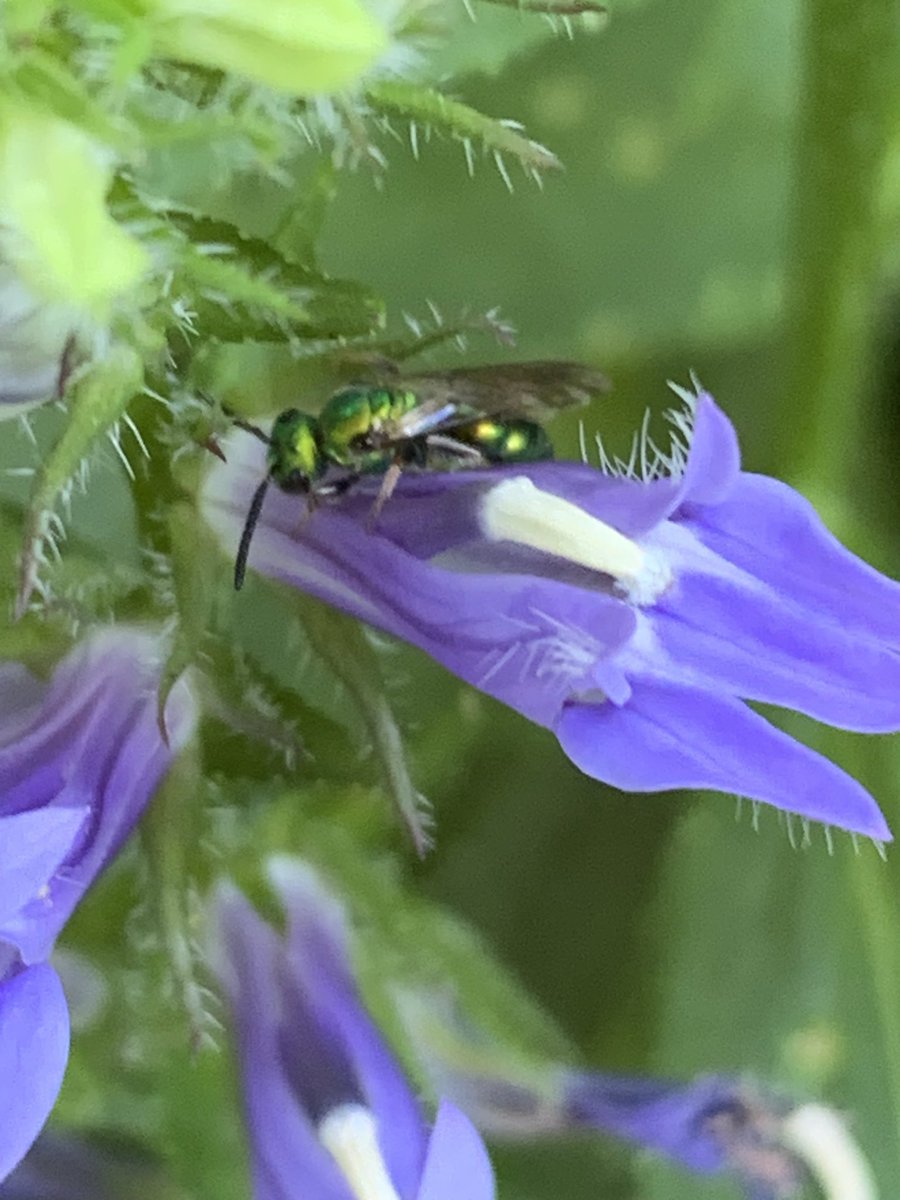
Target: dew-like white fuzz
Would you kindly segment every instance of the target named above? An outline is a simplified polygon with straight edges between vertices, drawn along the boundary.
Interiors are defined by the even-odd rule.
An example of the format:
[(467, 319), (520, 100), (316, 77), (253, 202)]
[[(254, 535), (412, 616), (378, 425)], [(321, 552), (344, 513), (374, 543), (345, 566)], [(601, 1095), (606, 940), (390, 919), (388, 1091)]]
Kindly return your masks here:
[(650, 552), (609, 525), (567, 500), (538, 488), (527, 477), (519, 476), (501, 482), (490, 489), (483, 498), (480, 514), (481, 526), (486, 536), (493, 541), (505, 540), (562, 558), (613, 578), (630, 601), (639, 605), (652, 604), (671, 582), (671, 569), (660, 556)]
[(361, 1200), (399, 1200), (398, 1194), (391, 1181), (378, 1144), (376, 1122), (371, 1111), (359, 1104), (346, 1104), (333, 1109), (319, 1124), (317, 1130), (319, 1140), (335, 1160), (348, 1184), (353, 1196)]
[(783, 1141), (805, 1164), (819, 1184), (827, 1200), (878, 1200), (878, 1193), (872, 1173), (861, 1151), (838, 1113), (823, 1105), (807, 1104), (794, 1111), (786, 1118), (782, 1127)]

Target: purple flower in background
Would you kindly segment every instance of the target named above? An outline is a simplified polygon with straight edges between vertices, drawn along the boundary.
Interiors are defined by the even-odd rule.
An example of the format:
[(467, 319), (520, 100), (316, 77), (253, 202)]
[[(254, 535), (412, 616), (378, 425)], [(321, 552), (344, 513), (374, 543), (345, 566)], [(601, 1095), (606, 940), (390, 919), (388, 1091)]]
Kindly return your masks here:
[(704, 1077), (688, 1083), (583, 1072), (571, 1074), (563, 1083), (560, 1128), (596, 1130), (622, 1137), (668, 1157), (697, 1173), (732, 1173), (743, 1185), (749, 1200), (778, 1200), (799, 1194), (805, 1171), (792, 1149), (785, 1144), (783, 1129), (790, 1106), (727, 1077)]
[(531, 1139), (580, 1131), (601, 1133), (628, 1140), (698, 1174), (726, 1174), (741, 1183), (749, 1200), (780, 1200), (797, 1195), (806, 1171), (793, 1149), (787, 1146), (783, 1133), (789, 1105), (728, 1077), (703, 1077), (688, 1083), (587, 1072), (560, 1071), (544, 1089), (489, 1073), (466, 1073), (425, 1054), (434, 1084), (456, 1100), (485, 1134), (503, 1139)]
[(217, 968), (226, 990), (235, 1023), (256, 1200), (494, 1200), (493, 1173), (482, 1141), (468, 1119), (453, 1104), (442, 1102), (430, 1129), (407, 1080), (362, 1003), (351, 973), (341, 909), (303, 864), (283, 859), (272, 862), (271, 875), (287, 917), (284, 937), (262, 920), (237, 889), (222, 884), (216, 898)]
[[(648, 463), (644, 441), (642, 478), (568, 462), (404, 476), (371, 532), (366, 525), (378, 479), (364, 481), (305, 520), (302, 499), (270, 488), (251, 549), (250, 564), (424, 650), (464, 679), (554, 731), (567, 755), (587, 774), (628, 791), (656, 791), (688, 786), (730, 792), (885, 841), (892, 836), (873, 798), (844, 771), (776, 728), (746, 705), (746, 700), (781, 705), (842, 728), (874, 733), (900, 729), (900, 587), (842, 547), (800, 495), (775, 479), (742, 472), (735, 430), (709, 394), (683, 395), (687, 409), (671, 415), (677, 431), (670, 457)], [(246, 434), (234, 434), (227, 446), (228, 463), (211, 468), (204, 491), (204, 513), (230, 554), (235, 553), (252, 494), (265, 472), (264, 448)]]
[(814, 1177), (829, 1200), (874, 1200), (876, 1193), (869, 1166), (837, 1112), (815, 1103), (795, 1104), (767, 1089), (725, 1076), (704, 1076), (687, 1082), (578, 1070), (558, 1063), (527, 1065), (519, 1056), (511, 1056), (463, 1019), (447, 995), (403, 988), (396, 993), (398, 1009), (421, 1066), (435, 1091), (455, 1101), (485, 1135), (499, 1139), (530, 1140), (576, 1133), (602, 1133), (631, 1142), (697, 1174), (726, 1176), (739, 1183), (747, 1200), (787, 1200), (800, 1195), (808, 1178)]
[(47, 960), (57, 936), (84, 893), (121, 847), (172, 761), (193, 730), (197, 714), (192, 696), (184, 681), (173, 688), (166, 711), (169, 746), (162, 741), (156, 711), (163, 649), (157, 637), (136, 628), (117, 628), (91, 635), (58, 664), (49, 682), (38, 680), (18, 663), (0, 664), (0, 1180), (15, 1166), (42, 1127), (58, 1092), (68, 1056), (69, 1016), (59, 979)]

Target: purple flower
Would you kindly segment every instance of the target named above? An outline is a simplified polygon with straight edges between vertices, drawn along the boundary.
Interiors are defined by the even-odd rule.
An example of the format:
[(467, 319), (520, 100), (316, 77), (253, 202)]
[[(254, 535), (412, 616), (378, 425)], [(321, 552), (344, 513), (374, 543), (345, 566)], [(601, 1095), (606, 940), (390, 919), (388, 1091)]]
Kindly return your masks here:
[(282, 858), (271, 864), (271, 876), (287, 917), (284, 937), (263, 921), (235, 888), (222, 884), (216, 898), (218, 971), (227, 992), (236, 1030), (256, 1200), (458, 1200), (493, 1200), (495, 1184), (487, 1153), (474, 1127), (454, 1105), (442, 1102), (430, 1130), (407, 1080), (361, 1001), (350, 970), (342, 914), (337, 902), (323, 892), (308, 867)]
[(728, 1172), (740, 1180), (751, 1200), (778, 1200), (798, 1193), (804, 1172), (794, 1152), (784, 1144), (783, 1127), (790, 1106), (730, 1078), (709, 1076), (686, 1084), (645, 1078), (633, 1079), (588, 1072), (571, 1074), (564, 1082), (562, 1128), (581, 1128), (601, 1131), (628, 1139), (669, 1157), (696, 1172), (705, 1174)]
[(169, 745), (164, 744), (157, 725), (156, 700), (163, 651), (158, 638), (138, 629), (118, 628), (92, 635), (61, 661), (48, 682), (41, 682), (16, 662), (0, 664), (0, 1032), (0, 1179), (4, 1178), (24, 1154), (46, 1120), (61, 1082), (68, 1054), (69, 1019), (61, 984), (47, 960), (58, 934), (82, 896), (127, 838), (174, 756), (192, 732), (196, 717), (194, 702), (185, 682), (173, 689), (166, 711)]
[[(371, 532), (366, 524), (378, 479), (365, 480), (305, 520), (304, 500), (270, 487), (250, 554), (252, 568), (302, 589), (424, 650), (464, 679), (554, 731), (566, 753), (585, 773), (626, 790), (651, 792), (686, 786), (730, 792), (885, 841), (892, 836), (872, 796), (835, 765), (780, 731), (746, 705), (746, 700), (781, 705), (842, 728), (876, 733), (900, 729), (900, 588), (839, 545), (801, 495), (774, 479), (741, 471), (735, 430), (707, 393), (684, 397), (687, 409), (672, 415), (677, 434), (670, 458), (655, 457), (638, 478), (569, 462), (404, 476)], [(212, 467), (204, 490), (204, 513), (230, 554), (235, 553), (253, 490), (264, 475), (264, 446), (237, 432), (227, 444), (228, 464)]]
[(484, 1134), (501, 1139), (536, 1139), (576, 1133), (600, 1133), (626, 1139), (696, 1173), (725, 1175), (740, 1184), (747, 1200), (787, 1200), (798, 1195), (809, 1176), (814, 1176), (828, 1198), (870, 1200), (875, 1194), (869, 1167), (837, 1113), (813, 1102), (796, 1105), (768, 1090), (726, 1076), (705, 1076), (686, 1082), (577, 1070), (558, 1063), (528, 1065), (505, 1052), (462, 1018), (447, 996), (404, 988), (395, 993), (402, 1021), (432, 1088), (456, 1102)]
[(664, 1155), (700, 1174), (728, 1173), (740, 1183), (747, 1200), (787, 1200), (805, 1193), (804, 1184), (814, 1176), (824, 1196), (839, 1200), (873, 1200), (876, 1190), (869, 1166), (838, 1112), (816, 1103), (795, 1104), (755, 1086), (726, 1077), (708, 1076), (686, 1083), (645, 1078), (634, 1079), (592, 1072), (567, 1072), (562, 1075), (557, 1130), (598, 1130), (625, 1138)]

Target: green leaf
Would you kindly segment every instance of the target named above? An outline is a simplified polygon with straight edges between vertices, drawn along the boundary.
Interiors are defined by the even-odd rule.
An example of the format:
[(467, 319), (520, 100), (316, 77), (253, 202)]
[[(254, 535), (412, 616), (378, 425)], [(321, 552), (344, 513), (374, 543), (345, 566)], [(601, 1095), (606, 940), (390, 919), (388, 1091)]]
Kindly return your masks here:
[(352, 84), (388, 46), (384, 29), (358, 0), (330, 0), (327, 6), (283, 0), (268, 0), (264, 6), (249, 0), (209, 0), (206, 4), (190, 0), (152, 0), (146, 20), (152, 23), (155, 41), (162, 54), (240, 74), (296, 96), (334, 91)]
[(12, 74), (14, 84), (26, 99), (47, 110), (59, 119), (77, 126), (90, 136), (120, 153), (136, 150), (136, 131), (118, 115), (114, 115), (88, 92), (83, 83), (53, 54), (35, 46), (16, 66)]
[(182, 675), (198, 658), (209, 630), (215, 597), (215, 549), (194, 505), (180, 499), (169, 506), (167, 513), (172, 578), (177, 617), (171, 649), (162, 673), (158, 697), (158, 723), (165, 738), (166, 734), (164, 714), (167, 701), (172, 689)]
[(409, 122), (410, 138), (414, 153), (418, 154), (419, 134), (426, 140), (433, 132), (447, 135), (463, 144), (470, 171), (474, 170), (476, 144), (491, 155), (507, 187), (512, 191), (512, 184), (504, 162), (504, 155), (515, 158), (529, 177), (538, 179), (542, 171), (561, 168), (560, 162), (550, 150), (525, 136), (517, 122), (496, 119), (484, 115), (468, 105), (448, 97), (437, 90), (401, 81), (387, 81), (371, 86), (365, 93), (367, 102), (375, 112), (387, 118), (400, 118)]
[(295, 602), (304, 629), (314, 651), (328, 666), (343, 686), (350, 700), (357, 708), (379, 762), (384, 785), (409, 833), (417, 854), (423, 858), (431, 845), (430, 829), (431, 819), (428, 803), (414, 786), (409, 769), (404, 741), (387, 696), (379, 660), (361, 624), (313, 600), (298, 597)]
[(114, 300), (134, 286), (149, 264), (144, 248), (112, 219), (104, 202), (110, 174), (95, 145), (77, 126), (29, 106), (8, 104), (0, 118), (0, 214), (8, 232), (4, 252), (27, 285), (45, 301), (69, 304), (76, 310), (104, 323), (108, 320)]
[(244, 237), (235, 226), (172, 209), (164, 214), (166, 224), (180, 235), (169, 251), (173, 261), (175, 294), (186, 293), (188, 306), (194, 311), (193, 324), (207, 336), (222, 340), (289, 341), (298, 338), (350, 337), (371, 331), (383, 322), (382, 301), (369, 289), (357, 283), (332, 279), (311, 268), (285, 258), (266, 240)]
[(89, 364), (69, 388), (69, 417), (62, 434), (36, 474), (27, 510), (16, 605), (17, 617), (23, 616), (37, 585), (47, 543), (54, 543), (63, 528), (54, 510), (58, 499), (70, 492), (87, 456), (99, 437), (114, 430), (130, 399), (140, 390), (143, 380), (143, 364), (135, 351), (123, 344), (110, 349), (103, 358)]

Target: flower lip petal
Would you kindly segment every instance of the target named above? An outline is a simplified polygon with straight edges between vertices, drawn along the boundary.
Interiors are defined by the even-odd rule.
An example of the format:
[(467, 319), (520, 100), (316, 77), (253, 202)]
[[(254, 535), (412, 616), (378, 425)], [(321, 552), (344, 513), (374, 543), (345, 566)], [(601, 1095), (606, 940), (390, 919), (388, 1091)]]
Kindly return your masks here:
[(0, 877), (0, 929), (47, 884), (69, 853), (74, 840), (89, 813), (88, 806), (43, 808), (0, 818), (0, 843), (3, 847), (3, 868)]
[(36, 964), (0, 980), (0, 1099), (0, 1182), (9, 1174), (25, 1154), (43, 1126), (54, 1104), (62, 1082), (69, 1051), (69, 1021), (65, 997), (56, 972), (47, 964)]
[(627, 706), (570, 704), (563, 711), (555, 731), (567, 755), (585, 773), (627, 791), (660, 791), (678, 788), (706, 788), (759, 800), (793, 813), (886, 842), (893, 837), (874, 799), (861, 785), (834, 764), (777, 729), (736, 699), (655, 680), (638, 680)]
[[(433, 1131), (430, 1139), (420, 1187), (414, 1200), (458, 1200), (463, 1194), (466, 1200), (494, 1200), (496, 1192), (493, 1171), (482, 1139), (466, 1115), (449, 1101), (443, 1101), (439, 1107)], [(465, 1180), (463, 1192), (460, 1182)]]
[(701, 390), (698, 394), (693, 419), (693, 427), (689, 451), (682, 480), (678, 504), (718, 505), (728, 497), (740, 476), (741, 464), (740, 448), (734, 426), (708, 393)]
[[(889, 647), (819, 617), (816, 611), (795, 605), (753, 580), (684, 573), (676, 589), (662, 599), (653, 617), (651, 649), (642, 656), (654, 674), (757, 701), (792, 709), (837, 727), (867, 732), (892, 731), (900, 728), (900, 655)], [(627, 650), (622, 659), (638, 658)]]
[(178, 749), (186, 742), (196, 724), (197, 706), (187, 680), (180, 680), (172, 691), (167, 711), (170, 742), (164, 744), (157, 723), (155, 697), (162, 651), (160, 638), (140, 628), (124, 626), (95, 632), (73, 649), (59, 664), (36, 709), (32, 710), (29, 728), (0, 751), (0, 784), (7, 821), (14, 810), (55, 813), (46, 820), (58, 823), (56, 837), (75, 809), (87, 810), (64, 858), (37, 886), (46, 886), (46, 896), (33, 896), (5, 920), (5, 935), (16, 944), (25, 963), (46, 959), (56, 937), (85, 892), (123, 844)]
[(341, 906), (321, 885), (315, 873), (304, 864), (280, 856), (271, 861), (268, 871), (288, 917), (288, 962), (297, 983), (306, 994), (307, 1003), (336, 1050), (351, 1063), (363, 1100), (377, 1122), (379, 1144), (391, 1177), (402, 1197), (412, 1194), (421, 1173), (427, 1137), (424, 1119), (406, 1078), (364, 1006), (351, 973), (345, 920)]
[(570, 1072), (563, 1083), (566, 1121), (575, 1126), (592, 1128), (630, 1139), (670, 1157), (699, 1172), (716, 1172), (728, 1166), (726, 1148), (715, 1134), (710, 1118), (745, 1108), (735, 1081), (717, 1077), (701, 1078), (686, 1084), (673, 1081), (615, 1076), (594, 1072)]
[(900, 584), (877, 571), (841, 544), (828, 530), (809, 501), (780, 480), (748, 473), (742, 475), (727, 499), (713, 507), (696, 510), (688, 503), (681, 518), (707, 548), (761, 581), (791, 603), (815, 612), (819, 620), (829, 620), (845, 629), (900, 649)]
[(248, 1127), (256, 1196), (277, 1200), (293, 1195), (299, 1180), (303, 1180), (308, 1194), (319, 1200), (354, 1200), (334, 1160), (320, 1142), (309, 1116), (299, 1103), (285, 1072), (278, 1036), (283, 1012), (278, 966), (282, 948), (274, 931), (262, 920), (237, 888), (220, 882), (212, 900), (213, 963), (227, 993), (236, 1030), (246, 1122)]

